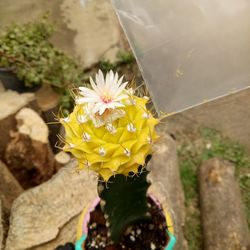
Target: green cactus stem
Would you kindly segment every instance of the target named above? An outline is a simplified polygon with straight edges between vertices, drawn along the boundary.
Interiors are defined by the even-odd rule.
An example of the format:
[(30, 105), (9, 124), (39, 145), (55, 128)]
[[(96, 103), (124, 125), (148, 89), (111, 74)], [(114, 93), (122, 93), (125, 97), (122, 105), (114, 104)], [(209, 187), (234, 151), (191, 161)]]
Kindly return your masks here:
[[(101, 199), (101, 206), (105, 216), (109, 230), (110, 234), (110, 240), (115, 243), (118, 243), (121, 238), (122, 233), (124, 232), (129, 225), (139, 222), (150, 220), (149, 208), (147, 200), (147, 191), (150, 185), (150, 184), (147, 180), (147, 176), (149, 172), (146, 168), (140, 167), (141, 172), (136, 175), (129, 177), (119, 174), (114, 176), (110, 178), (109, 183), (105, 183), (100, 179), (98, 183), (98, 192)], [(148, 156), (146, 161), (147, 163), (152, 156)]]

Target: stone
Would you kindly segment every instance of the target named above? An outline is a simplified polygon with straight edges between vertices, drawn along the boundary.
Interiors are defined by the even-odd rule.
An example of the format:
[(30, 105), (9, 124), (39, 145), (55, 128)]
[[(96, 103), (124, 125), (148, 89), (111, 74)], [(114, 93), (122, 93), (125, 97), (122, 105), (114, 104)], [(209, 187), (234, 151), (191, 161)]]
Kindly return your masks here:
[(96, 0), (80, 1), (64, 0), (61, 9), (62, 15), (66, 24), (69, 29), (75, 31), (74, 46), (75, 52), (79, 57), (84, 68), (88, 68), (103, 59), (107, 59), (114, 61), (121, 46), (121, 29), (111, 4), (111, 0), (101, 0), (103, 1)]
[(3, 217), (2, 219), (3, 214), (2, 207), (2, 202), (0, 198), (0, 250), (4, 249), (3, 248), (3, 236), (4, 232), (3, 225)]
[(58, 121), (57, 116), (59, 115), (60, 99), (60, 94), (54, 91), (52, 87), (48, 85), (44, 84), (35, 94), (37, 102), (38, 105), (42, 112), (42, 117), (44, 121), (48, 124), (49, 130), (49, 140), (51, 145), (54, 152), (57, 152), (58, 150), (55, 146), (58, 141), (58, 137), (57, 136), (59, 133), (61, 125)]
[(54, 167), (56, 171), (57, 171), (65, 165), (70, 162), (71, 158), (69, 154), (63, 151), (58, 152), (55, 156), (55, 163)]
[(30, 93), (20, 94), (14, 91), (9, 90), (2, 93), (0, 93), (0, 106), (1, 110), (0, 115), (0, 120), (2, 120), (8, 117), (9, 115), (14, 114), (23, 107), (27, 105), (29, 102), (34, 101), (35, 97), (33, 93)]
[(51, 86), (45, 84), (35, 93), (36, 97), (37, 103), (42, 112), (42, 117), (44, 121), (48, 124), (49, 130), (49, 139), (53, 152), (57, 152), (58, 150), (55, 146), (58, 141), (58, 139), (57, 135), (58, 135), (60, 131), (61, 125), (58, 121), (57, 116), (59, 115), (60, 99), (60, 94), (55, 92), (52, 88)]
[(5, 92), (5, 88), (1, 80), (0, 81), (0, 93), (1, 93)]
[(34, 110), (27, 108), (23, 108), (17, 113), (15, 117), (17, 125), (17, 131), (11, 133), (11, 140), (6, 147), (5, 158), (6, 163), (11, 171), (15, 176), (24, 189), (36, 185), (49, 179), (53, 175), (54, 156), (50, 147), (48, 140), (48, 136), (49, 132), (47, 126), (42, 119)]
[[(177, 242), (175, 246), (175, 250), (183, 250), (187, 249), (187, 243), (184, 237), (183, 229), (185, 221), (184, 193), (182, 187), (180, 176), (177, 156), (176, 145), (173, 139), (168, 135), (164, 132), (159, 132), (160, 136), (159, 142), (151, 159), (149, 165), (151, 172), (149, 175), (152, 184), (150, 188), (150, 193), (156, 196), (163, 205), (169, 211), (172, 216), (173, 221), (174, 225), (168, 225), (174, 227), (174, 234), (177, 239)], [(164, 131), (162, 127), (159, 131)]]
[(248, 227), (243, 205), (241, 199), (240, 187), (235, 179), (235, 167), (229, 162), (214, 158), (204, 162), (199, 169), (199, 179), (200, 195), (201, 213), (204, 241), (204, 249), (207, 250), (235, 249), (247, 249), (250, 245), (250, 240)]
[(15, 117), (17, 121), (17, 126), (19, 134), (20, 133), (28, 136), (33, 140), (39, 141), (43, 143), (48, 143), (48, 136), (49, 132), (47, 126), (42, 119), (36, 112), (31, 109), (27, 108), (24, 108), (18, 112)]
[(45, 243), (41, 245), (33, 247), (30, 249), (28, 250), (51, 250), (56, 248), (56, 247), (60, 245), (64, 245), (65, 243), (70, 242), (75, 243), (76, 241), (76, 231), (78, 223), (80, 218), (80, 214), (78, 214), (70, 219), (60, 230), (57, 237), (53, 240), (47, 243)]
[(39, 107), (43, 112), (45, 112), (54, 108), (58, 106), (60, 99), (60, 94), (54, 91), (50, 85), (44, 84), (39, 90), (35, 92), (35, 96)]
[(75, 168), (77, 167), (76, 161), (71, 161), (68, 165), (59, 170), (59, 172), (48, 181), (34, 188), (27, 190), (14, 201), (11, 211), (9, 231), (5, 250), (23, 250), (34, 249), (49, 250), (54, 249), (56, 245), (64, 244), (69, 241), (74, 242), (76, 238), (76, 226), (80, 212), (97, 196), (96, 186), (98, 181), (91, 176), (87, 171), (77, 172)]
[(171, 131), (171, 133), (175, 134), (180, 131), (184, 133), (192, 131), (193, 133), (194, 127), (205, 126), (222, 132), (222, 134), (232, 140), (240, 143), (245, 146), (247, 152), (250, 152), (250, 128), (250, 89), (247, 89), (215, 100), (193, 108), (171, 116), (166, 119), (167, 123), (168, 131)]
[(7, 144), (10, 140), (10, 133), (8, 133), (12, 130), (15, 130), (16, 126), (16, 121), (14, 116), (21, 108), (26, 107), (31, 107), (38, 111), (38, 108), (35, 101), (35, 97), (33, 93), (18, 94), (17, 92), (8, 90), (4, 92), (0, 92), (0, 125), (1, 129), (0, 134), (1, 141), (0, 146), (0, 159), (2, 158)]
[(6, 208), (8, 210), (10, 210), (12, 204), (15, 199), (23, 192), (23, 188), (21, 186), (12, 174), (4, 163), (0, 161), (0, 199), (2, 202), (2, 206)]

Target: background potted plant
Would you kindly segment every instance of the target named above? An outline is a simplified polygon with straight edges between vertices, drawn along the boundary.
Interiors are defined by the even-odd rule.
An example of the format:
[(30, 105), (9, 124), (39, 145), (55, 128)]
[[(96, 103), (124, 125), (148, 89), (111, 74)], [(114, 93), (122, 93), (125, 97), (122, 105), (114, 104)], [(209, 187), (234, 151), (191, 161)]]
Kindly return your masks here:
[(55, 28), (50, 22), (48, 18), (48, 13), (38, 20), (24, 24), (14, 24), (7, 28), (0, 38), (0, 79), (7, 89), (11, 89), (21, 93), (36, 90), (43, 84), (47, 84), (62, 95), (61, 102), (63, 109), (71, 109), (73, 104), (72, 100), (66, 87), (73, 83), (76, 85), (82, 82), (83, 78), (83, 72), (71, 58), (61, 51), (55, 48), (49, 40), (53, 33)]
[(79, 162), (79, 169), (93, 170), (98, 176), (98, 191), (99, 197), (83, 212), (79, 224), (76, 250), (89, 249), (172, 249), (175, 242), (172, 228), (168, 228), (169, 217), (157, 199), (147, 193), (150, 184), (147, 180), (148, 173), (147, 164), (153, 152), (153, 145), (158, 137), (155, 131), (155, 127), (159, 122), (146, 107), (149, 97), (137, 95), (133, 87), (127, 88), (128, 82), (123, 83), (123, 77), (119, 78), (117, 73), (115, 74), (111, 71), (104, 76), (100, 70), (94, 80), (90, 77), (90, 82), (92, 89), (80, 86), (75, 99), (76, 104), (72, 113), (68, 116), (60, 119), (65, 129), (64, 150), (73, 154)]

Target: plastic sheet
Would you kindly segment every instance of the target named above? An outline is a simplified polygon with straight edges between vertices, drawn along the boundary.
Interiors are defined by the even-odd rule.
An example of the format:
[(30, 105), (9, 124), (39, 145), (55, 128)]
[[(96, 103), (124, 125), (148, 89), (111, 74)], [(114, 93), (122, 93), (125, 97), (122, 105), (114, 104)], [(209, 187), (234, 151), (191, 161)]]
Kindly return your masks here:
[(154, 0), (113, 0), (113, 4), (130, 43), (142, 72), (144, 79), (148, 85), (149, 90), (158, 111), (170, 112), (177, 112), (230, 93), (250, 87), (250, 0)]

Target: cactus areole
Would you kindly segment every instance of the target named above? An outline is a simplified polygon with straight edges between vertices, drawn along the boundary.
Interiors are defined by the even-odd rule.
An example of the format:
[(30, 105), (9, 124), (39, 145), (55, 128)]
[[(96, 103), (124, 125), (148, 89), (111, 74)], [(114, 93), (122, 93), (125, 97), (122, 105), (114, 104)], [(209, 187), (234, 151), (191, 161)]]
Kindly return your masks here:
[[(98, 192), (100, 199), (99, 209), (103, 216), (105, 221), (106, 232), (103, 236), (107, 238), (99, 244), (86, 240), (89, 244), (78, 249), (104, 249), (109, 246), (113, 249), (123, 249), (118, 247), (114, 248), (121, 242), (124, 234), (134, 224), (152, 223), (152, 201), (147, 196), (147, 190), (150, 185), (147, 179), (148, 171), (146, 167), (149, 160), (153, 152), (154, 143), (158, 137), (155, 130), (155, 126), (159, 123), (159, 119), (155, 118), (147, 107), (148, 97), (136, 94), (136, 89), (132, 87), (128, 87), (128, 82), (123, 82), (123, 77), (119, 78), (118, 74), (111, 71), (104, 76), (100, 69), (94, 80), (90, 78), (90, 88), (84, 87), (79, 87), (75, 97), (75, 106), (73, 112), (67, 117), (61, 118), (60, 122), (65, 127), (64, 150), (71, 153), (78, 161), (78, 168), (90, 170), (98, 176)], [(164, 229), (165, 220), (159, 227), (163, 227), (163, 231), (169, 239), (167, 228)], [(156, 243), (150, 241), (151, 247), (154, 247)], [(136, 240), (135, 236), (131, 235), (130, 240)], [(140, 232), (140, 227), (136, 230)], [(100, 238), (101, 234), (96, 236)]]

